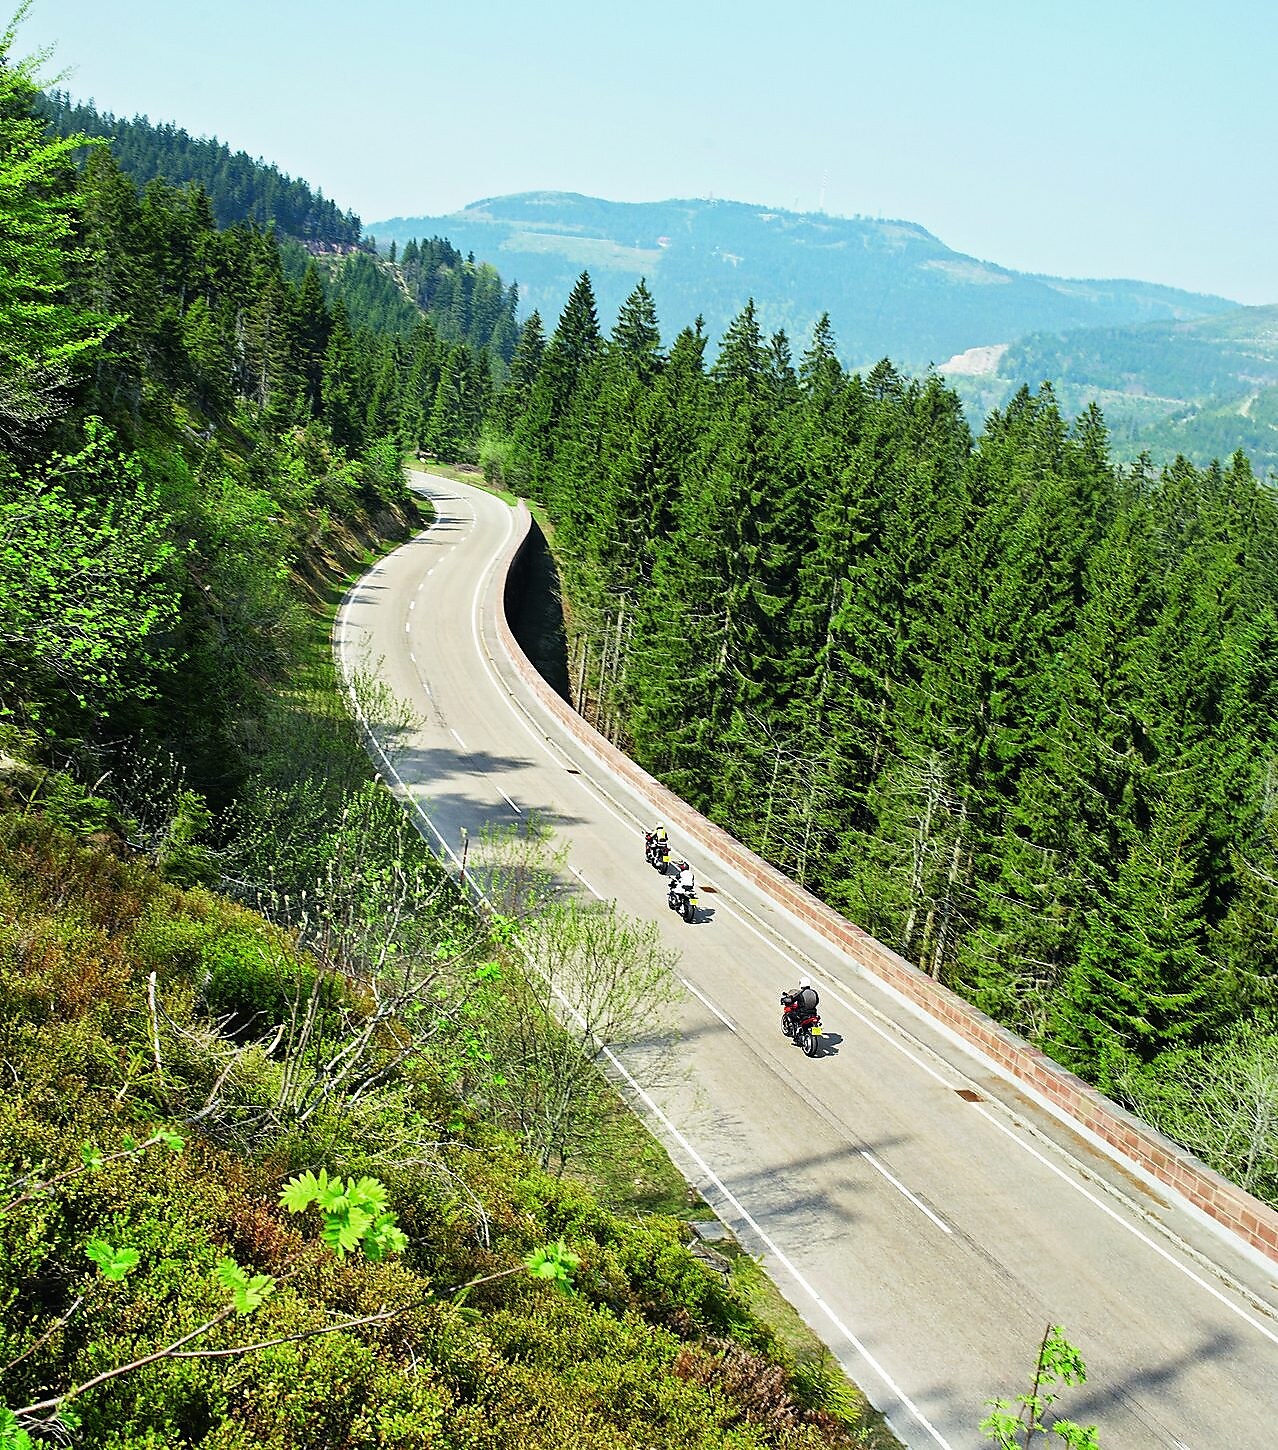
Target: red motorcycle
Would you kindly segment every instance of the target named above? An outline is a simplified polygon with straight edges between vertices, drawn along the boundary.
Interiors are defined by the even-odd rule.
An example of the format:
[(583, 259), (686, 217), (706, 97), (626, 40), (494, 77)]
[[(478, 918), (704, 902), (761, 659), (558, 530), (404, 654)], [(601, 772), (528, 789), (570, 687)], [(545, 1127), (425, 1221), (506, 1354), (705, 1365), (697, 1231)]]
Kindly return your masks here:
[(663, 874), (667, 873), (670, 856), (669, 840), (658, 838), (654, 832), (647, 832), (645, 836), (645, 857), (648, 863)]
[(798, 1043), (807, 1057), (814, 1057), (819, 1054), (821, 1046), (820, 1040), (822, 1031), (821, 1018), (817, 1012), (801, 1013), (795, 1001), (786, 993), (780, 998), (782, 1006), (781, 1027), (784, 1034)]

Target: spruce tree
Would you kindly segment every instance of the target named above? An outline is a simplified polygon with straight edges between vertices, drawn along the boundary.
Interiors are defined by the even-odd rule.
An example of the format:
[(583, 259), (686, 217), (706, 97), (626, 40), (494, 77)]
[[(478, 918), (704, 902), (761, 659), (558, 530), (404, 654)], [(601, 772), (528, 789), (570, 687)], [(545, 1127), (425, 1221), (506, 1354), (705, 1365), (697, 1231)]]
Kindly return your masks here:
[(619, 358), (644, 386), (650, 386), (662, 367), (661, 340), (654, 302), (645, 280), (641, 279), (620, 310), (609, 344), (610, 353)]
[(71, 246), (77, 219), (76, 180), (70, 157), (87, 139), (76, 135), (48, 141), (36, 103), (38, 94), (34, 61), (13, 59), (13, 52), (18, 16), (0, 36), (0, 450), (18, 451), (66, 408), (72, 382), (99, 347), (112, 324), (109, 318), (69, 304), (67, 265), (75, 259)]
[(1129, 1059), (1149, 1063), (1162, 1051), (1202, 1043), (1219, 1020), (1220, 974), (1202, 949), (1204, 887), (1195, 857), (1202, 819), (1193, 806), (1193, 779), (1171, 777), (1158, 782), (1158, 793), (1149, 804), (1149, 824), (1142, 830), (1130, 829), (1127, 856), (1121, 865), (1109, 900), (1093, 913), (1048, 1024), (1048, 1044), (1105, 1091), (1113, 1091)]

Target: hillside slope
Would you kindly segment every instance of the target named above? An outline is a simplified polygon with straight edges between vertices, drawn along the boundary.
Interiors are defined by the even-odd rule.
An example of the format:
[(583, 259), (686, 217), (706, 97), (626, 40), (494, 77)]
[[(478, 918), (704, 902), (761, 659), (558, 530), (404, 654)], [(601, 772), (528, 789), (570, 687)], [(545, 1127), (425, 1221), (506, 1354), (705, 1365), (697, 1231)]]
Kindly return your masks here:
[(1239, 308), (1204, 318), (1034, 334), (986, 356), (972, 354), (952, 359), (940, 369), (977, 411), (1001, 405), (1021, 386), (1034, 387), (1049, 378), (1066, 410), (1077, 413), (1095, 399), (1104, 409), (1119, 460), (1130, 460), (1144, 450), (1159, 460), (1180, 453), (1202, 467), (1241, 448), (1258, 468), (1278, 468), (1278, 306)]
[(604, 321), (608, 323), (640, 277), (647, 277), (666, 333), (704, 315), (710, 337), (717, 337), (750, 297), (755, 297), (764, 331), (784, 328), (793, 339), (804, 339), (822, 312), (829, 312), (845, 358), (856, 366), (886, 356), (910, 368), (922, 368), (974, 346), (1010, 341), (1032, 331), (1195, 317), (1226, 310), (1228, 301), (1135, 281), (1080, 281), (1022, 274), (954, 252), (924, 228), (911, 222), (795, 213), (731, 201), (676, 200), (654, 203), (619, 203), (567, 193), (535, 192), (481, 200), (450, 216), (394, 218), (368, 226), (382, 245), (440, 234), (520, 279), (524, 309), (538, 308), (546, 318), (557, 316), (577, 274), (590, 270)]

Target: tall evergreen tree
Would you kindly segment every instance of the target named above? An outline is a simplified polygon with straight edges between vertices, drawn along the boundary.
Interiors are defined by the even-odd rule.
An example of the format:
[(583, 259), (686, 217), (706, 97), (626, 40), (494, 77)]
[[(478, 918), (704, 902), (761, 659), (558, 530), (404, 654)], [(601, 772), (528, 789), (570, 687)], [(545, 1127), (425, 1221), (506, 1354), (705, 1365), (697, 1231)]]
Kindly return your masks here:
[(522, 472), (536, 497), (546, 498), (556, 479), (552, 469), (557, 435), (571, 408), (574, 396), (600, 352), (602, 343), (593, 289), (588, 273), (583, 272), (572, 290), (555, 331), (545, 349), (527, 409), (515, 428), (514, 441)]
[(641, 278), (621, 309), (611, 337), (610, 351), (621, 359), (644, 386), (651, 385), (662, 367), (661, 340), (654, 301), (645, 280)]
[(1162, 781), (1145, 830), (1130, 832), (1129, 849), (1104, 908), (1093, 914), (1048, 1025), (1048, 1041), (1066, 1060), (1107, 1091), (1114, 1090), (1130, 1058), (1147, 1063), (1164, 1050), (1201, 1044), (1219, 1019), (1219, 972), (1202, 951), (1204, 886), (1195, 856), (1203, 819), (1195, 809), (1193, 781), (1175, 777)]
[(85, 138), (73, 135), (50, 141), (36, 107), (37, 91), (33, 62), (11, 59), (19, 14), (0, 38), (0, 449), (12, 452), (19, 449), (64, 409), (75, 373), (95, 353), (111, 325), (107, 318), (69, 304), (67, 271), (76, 224), (77, 198), (71, 155)]

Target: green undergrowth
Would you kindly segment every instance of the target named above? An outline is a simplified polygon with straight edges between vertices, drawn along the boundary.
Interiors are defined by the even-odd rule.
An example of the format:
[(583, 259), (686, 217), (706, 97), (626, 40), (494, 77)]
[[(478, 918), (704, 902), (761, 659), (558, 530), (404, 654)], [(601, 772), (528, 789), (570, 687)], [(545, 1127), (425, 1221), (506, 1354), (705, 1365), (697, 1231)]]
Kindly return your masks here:
[(669, 1215), (692, 1221), (715, 1217), (711, 1209), (682, 1176), (658, 1141), (610, 1086), (605, 1090), (607, 1111), (601, 1123), (598, 1141), (571, 1170), (604, 1204), (620, 1213)]
[(859, 1389), (851, 1382), (821, 1339), (784, 1297), (758, 1261), (743, 1251), (733, 1239), (714, 1245), (731, 1267), (731, 1284), (752, 1315), (766, 1323), (800, 1379), (827, 1404), (838, 1407), (839, 1413), (858, 1422), (865, 1450), (895, 1450), (900, 1444), (880, 1415), (867, 1406)]
[[(308, 1119), (289, 1109), (280, 1086), (289, 1064), (269, 1047), (240, 1053), (223, 1014), (230, 992), (238, 1009), (319, 969), (293, 936), (204, 888), (181, 889), (103, 844), (83, 844), (34, 816), (13, 811), (0, 818), (0, 1054), (10, 1080), (0, 1108), (0, 1346), (2, 1402), (19, 1408), (171, 1342), (206, 1320), (219, 1301), (213, 1269), (223, 1255), (281, 1285), (244, 1328), (232, 1317), (206, 1335), (203, 1349), (284, 1340), (251, 1354), (157, 1362), (75, 1397), (82, 1441), (97, 1446), (778, 1446), (866, 1444), (840, 1399), (812, 1379), (738, 1292), (687, 1254), (678, 1218), (613, 1214), (580, 1185), (539, 1172), (497, 1127), (459, 1114), (442, 1047), (404, 1062), (361, 1104), (337, 1096)], [(409, 1244), (401, 1259), (379, 1263), (337, 1258), (275, 1205), (289, 1175), (324, 1165), (380, 1178)], [(510, 1269), (544, 1242), (561, 1241), (579, 1258), (571, 1296)], [(158, 1122), (179, 1125), (187, 1141), (180, 1155), (128, 1155), (76, 1174), (89, 1151), (109, 1154), (146, 1137)], [(94, 1241), (136, 1249), (140, 1265), (123, 1283), (95, 1272), (84, 1246)], [(329, 1011), (356, 1017), (369, 1009), (358, 982), (335, 980)], [(382, 1316), (378, 1323), (321, 1334), (331, 1322)], [(25, 1185), (52, 1183), (23, 1200)]]
[[(690, 1256), (688, 1218), (706, 1216), (664, 1152), (601, 1075), (591, 1095), (595, 1134), (558, 1177), (527, 1156), (483, 1089), (495, 1073), (479, 1027), (453, 1004), (481, 980), (496, 1011), (493, 944), (372, 771), (336, 693), (327, 635), (345, 585), (370, 559), (355, 530), (317, 563), (289, 680), (255, 721), (248, 790), (218, 824), (217, 845), (141, 855), (123, 844), (112, 804), (57, 774), (39, 780), (7, 758), (0, 776), (0, 1054), (7, 1085), (0, 1107), (0, 1406), (23, 1410), (180, 1341), (225, 1305), (228, 1259), (243, 1282), (276, 1281), (250, 1319), (232, 1313), (190, 1341), (205, 1357), (163, 1357), (73, 1395), (57, 1434), (94, 1447), (740, 1446), (879, 1445), (860, 1399), (852, 1399), (771, 1327), (775, 1308)], [(382, 1185), (407, 1248), (381, 1263), (333, 1255), (317, 1230), (280, 1208), (280, 1191), (293, 1175), (322, 1170)], [(569, 1294), (523, 1268), (545, 1257), (574, 1265)], [(396, 708), (377, 694), (376, 662), (366, 662), (365, 705), (385, 716)], [(181, 1135), (182, 1151), (140, 1150), (158, 1128)], [(388, 1012), (398, 971), (421, 981)]]

